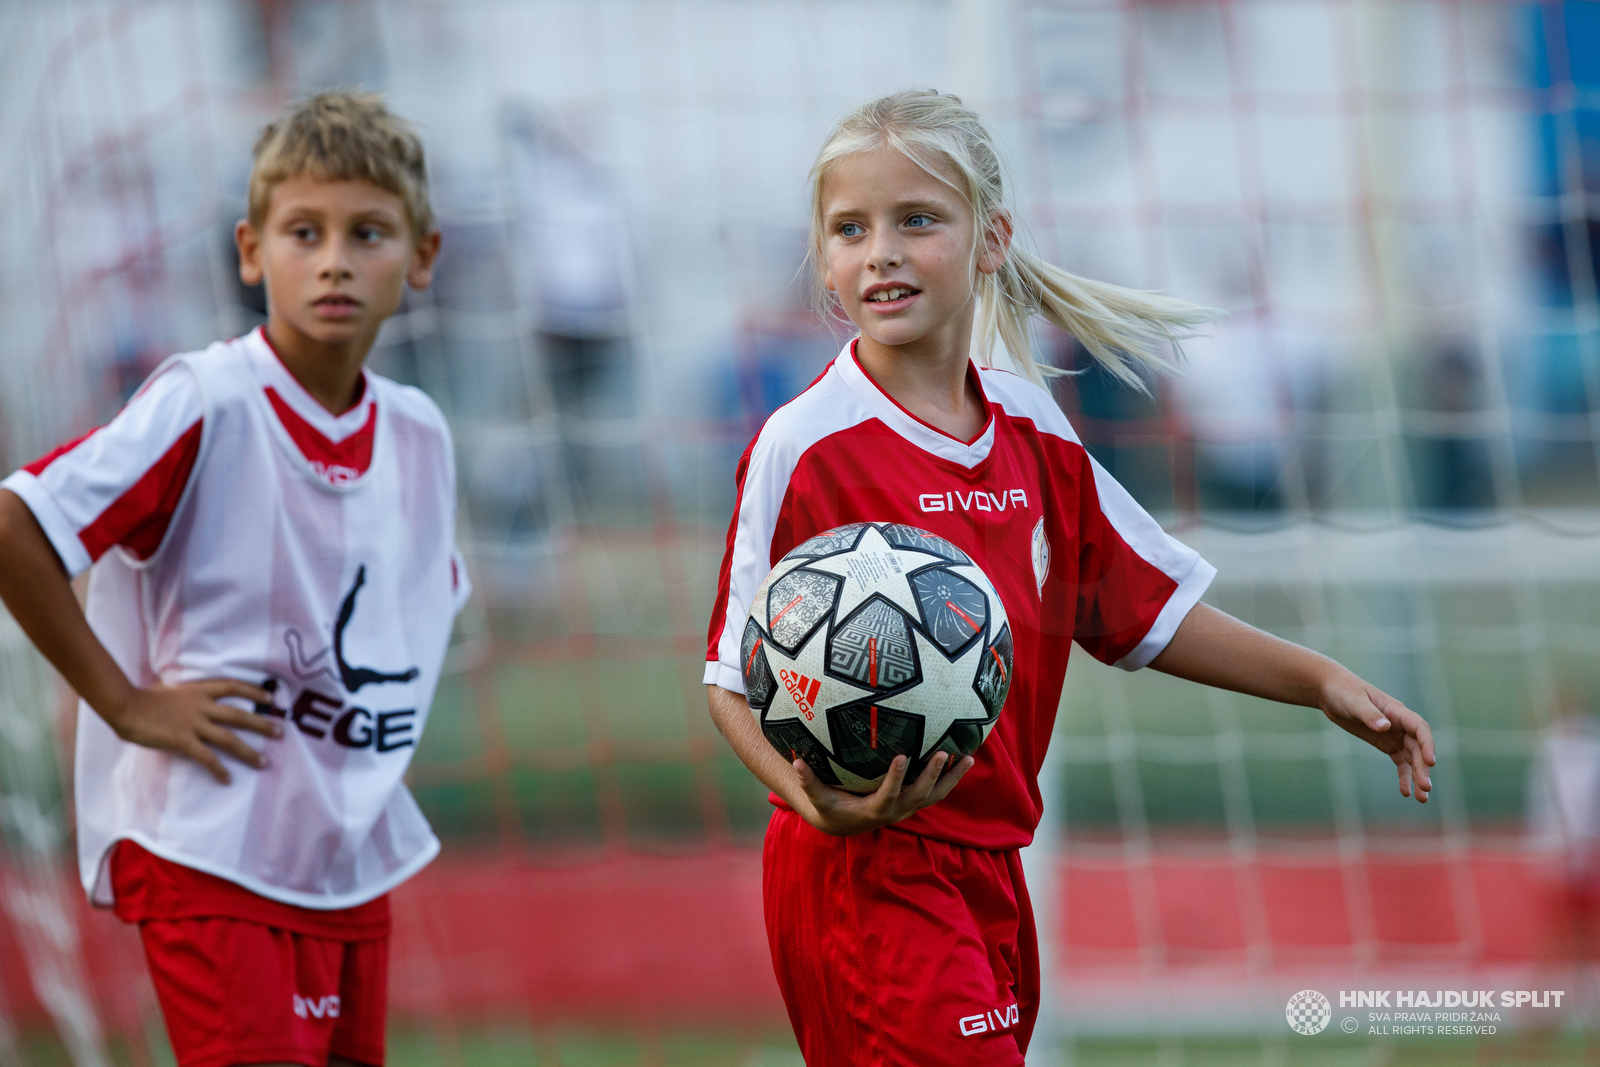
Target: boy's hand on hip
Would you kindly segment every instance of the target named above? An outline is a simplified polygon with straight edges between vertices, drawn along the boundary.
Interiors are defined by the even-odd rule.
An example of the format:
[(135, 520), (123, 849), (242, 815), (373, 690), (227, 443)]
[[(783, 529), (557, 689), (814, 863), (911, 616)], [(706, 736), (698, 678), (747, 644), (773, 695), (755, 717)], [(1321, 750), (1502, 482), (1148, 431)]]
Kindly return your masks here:
[(1421, 716), (1396, 699), (1345, 671), (1324, 685), (1319, 706), (1326, 717), (1341, 728), (1389, 755), (1396, 767), (1402, 796), (1414, 796), (1419, 803), (1426, 803), (1432, 787), (1429, 770), (1437, 761), (1430, 727)]
[(849, 836), (893, 824), (945, 798), (976, 761), (970, 756), (963, 757), (945, 772), (951, 758), (947, 753), (937, 752), (914, 782), (905, 783), (908, 761), (905, 755), (896, 756), (876, 793), (863, 796), (832, 787), (821, 781), (804, 760), (796, 759), (793, 765), (813, 811), (800, 813), (816, 828), (833, 836)]
[(146, 689), (136, 689), (114, 714), (103, 716), (123, 741), (184, 756), (201, 764), (220, 782), (227, 785), (232, 778), (216, 751), (221, 751), (258, 770), (267, 767), (267, 759), (236, 735), (232, 729), (246, 730), (271, 738), (282, 737), (282, 727), (274, 720), (218, 702), (223, 697), (237, 697), (257, 703), (270, 703), (271, 695), (260, 687), (233, 679), (213, 678), (171, 686), (159, 685)]

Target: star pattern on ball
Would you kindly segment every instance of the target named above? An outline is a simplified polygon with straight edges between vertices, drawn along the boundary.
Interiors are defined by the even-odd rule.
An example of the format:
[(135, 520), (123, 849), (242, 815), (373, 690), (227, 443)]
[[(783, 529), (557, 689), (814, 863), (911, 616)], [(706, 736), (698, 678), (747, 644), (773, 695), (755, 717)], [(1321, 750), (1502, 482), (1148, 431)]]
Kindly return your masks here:
[(777, 689), (765, 716), (765, 720), (800, 719), (815, 736), (827, 746), (832, 744), (825, 713), (827, 708), (859, 699), (870, 692), (835, 677), (826, 672), (825, 627), (820, 627), (791, 658), (773, 642), (765, 645), (767, 662), (777, 683)]
[(931, 553), (894, 547), (874, 525), (864, 532), (854, 551), (810, 561), (808, 568), (833, 574), (843, 579), (835, 610), (835, 618), (845, 619), (873, 595), (880, 595), (900, 607), (913, 619), (920, 617), (916, 599), (907, 576), (909, 572), (930, 564), (946, 564), (945, 560)]
[[(964, 698), (956, 699), (918, 701), (914, 707), (923, 714), (925, 724), (923, 737), (924, 753), (938, 742), (955, 722), (986, 722), (981, 704), (973, 705), (979, 714), (975, 716), (962, 716), (955, 711), (965, 703), (964, 694), (972, 692), (972, 683), (977, 674), (979, 663), (986, 650), (983, 642), (976, 642), (956, 660), (949, 661), (931, 640), (920, 631), (914, 631), (923, 665), (922, 686)], [(929, 712), (929, 708), (944, 708), (943, 712)]]

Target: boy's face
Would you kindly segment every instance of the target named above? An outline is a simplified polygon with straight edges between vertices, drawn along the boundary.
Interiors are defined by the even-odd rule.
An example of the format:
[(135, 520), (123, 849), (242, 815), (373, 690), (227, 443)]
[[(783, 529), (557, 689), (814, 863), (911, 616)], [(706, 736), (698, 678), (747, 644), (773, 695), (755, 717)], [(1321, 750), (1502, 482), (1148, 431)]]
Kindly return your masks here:
[(242, 281), (250, 285), (266, 282), (270, 317), (276, 322), (320, 344), (345, 345), (374, 339), (383, 320), (398, 308), (405, 283), (419, 289), (429, 285), (440, 238), (436, 230), (420, 238), (412, 234), (401, 198), (364, 180), (320, 181), (302, 175), (279, 183), (272, 191), (267, 216), (259, 230), (244, 220), (236, 228)]

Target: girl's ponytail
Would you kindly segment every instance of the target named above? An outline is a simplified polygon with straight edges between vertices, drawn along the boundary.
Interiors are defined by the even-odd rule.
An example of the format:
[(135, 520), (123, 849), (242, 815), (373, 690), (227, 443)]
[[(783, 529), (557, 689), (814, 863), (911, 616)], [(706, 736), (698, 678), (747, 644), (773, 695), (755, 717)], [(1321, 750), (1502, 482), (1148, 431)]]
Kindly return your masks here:
[[(1046, 375), (1064, 372), (1040, 367), (1033, 358), (1028, 321), (1037, 314), (1077, 339), (1100, 365), (1135, 389), (1149, 391), (1138, 370), (1173, 371), (1164, 351), (1195, 335), (1195, 328), (1222, 315), (1220, 311), (1161, 295), (1083, 278), (1054, 267), (1011, 241), (1001, 268), (993, 274), (979, 274), (975, 354), (982, 365), (990, 365), (996, 339), (1002, 342), (1021, 372), (1042, 386)], [(989, 134), (979, 118), (956, 97), (929, 90), (908, 90), (872, 101), (843, 118), (826, 141), (812, 170), (812, 238), (809, 256), (819, 263), (822, 250), (822, 179), (832, 162), (858, 152), (891, 146), (958, 191), (972, 211), (979, 232), (978, 245), (1010, 239), (996, 232), (997, 225), (1010, 225), (1011, 213), (1005, 206), (1000, 164)], [(819, 276), (815, 295), (820, 309), (837, 311), (833, 296), (822, 288)]]
[(980, 276), (976, 353), (981, 364), (990, 365), (995, 339), (999, 339), (1023, 374), (1042, 386), (1045, 375), (1064, 372), (1039, 366), (1033, 358), (1028, 321), (1036, 314), (1076, 339), (1103, 368), (1135, 389), (1149, 391), (1138, 370), (1170, 373), (1175, 368), (1164, 355), (1167, 348), (1177, 352), (1181, 341), (1196, 336), (1196, 328), (1220, 316), (1220, 311), (1166, 296), (1080, 277), (1054, 266), (1013, 243), (1001, 268), (993, 275)]

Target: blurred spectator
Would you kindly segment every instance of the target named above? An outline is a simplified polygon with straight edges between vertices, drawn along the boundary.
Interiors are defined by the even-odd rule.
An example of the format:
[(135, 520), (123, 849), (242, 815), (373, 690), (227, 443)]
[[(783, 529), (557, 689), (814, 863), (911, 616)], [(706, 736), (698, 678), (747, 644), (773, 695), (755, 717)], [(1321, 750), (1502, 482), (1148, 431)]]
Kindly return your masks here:
[(1575, 900), (1600, 906), (1600, 724), (1586, 704), (1568, 693), (1562, 698), (1557, 714), (1542, 735), (1529, 773), (1528, 824), (1536, 846), (1547, 852), (1559, 852), (1565, 883)]
[(537, 328), (558, 407), (578, 414), (626, 414), (632, 403), (629, 302), (632, 285), (626, 217), (604, 171), (525, 108), (513, 106), (507, 110), (508, 164), (516, 208), (517, 254), (529, 305), (537, 309)]
[[(1570, 693), (1562, 694), (1556, 715), (1539, 740), (1529, 772), (1527, 818), (1534, 851), (1546, 861), (1545, 938), (1538, 964), (1554, 973), (1537, 980), (1572, 991), (1565, 1005), (1580, 1012), (1592, 1003), (1595, 993), (1593, 967), (1600, 959), (1600, 724), (1586, 702)], [(1540, 1030), (1557, 1025), (1554, 1017), (1544, 1020)]]
[(1454, 343), (1442, 346), (1424, 362), (1419, 400), (1423, 410), (1410, 412), (1410, 419), (1422, 432), (1412, 437), (1413, 479), (1417, 506), (1422, 509), (1484, 509), (1496, 504), (1490, 466), (1489, 447), (1471, 414), (1485, 409), (1481, 369), (1478, 361), (1467, 346)]
[(1268, 331), (1257, 316), (1240, 316), (1223, 321), (1184, 345), (1183, 376), (1173, 379), (1172, 388), (1180, 411), (1195, 440), (1201, 507), (1237, 512), (1280, 511), (1284, 502), (1281, 478), (1289, 452), (1292, 415), (1282, 369), (1270, 353)]

